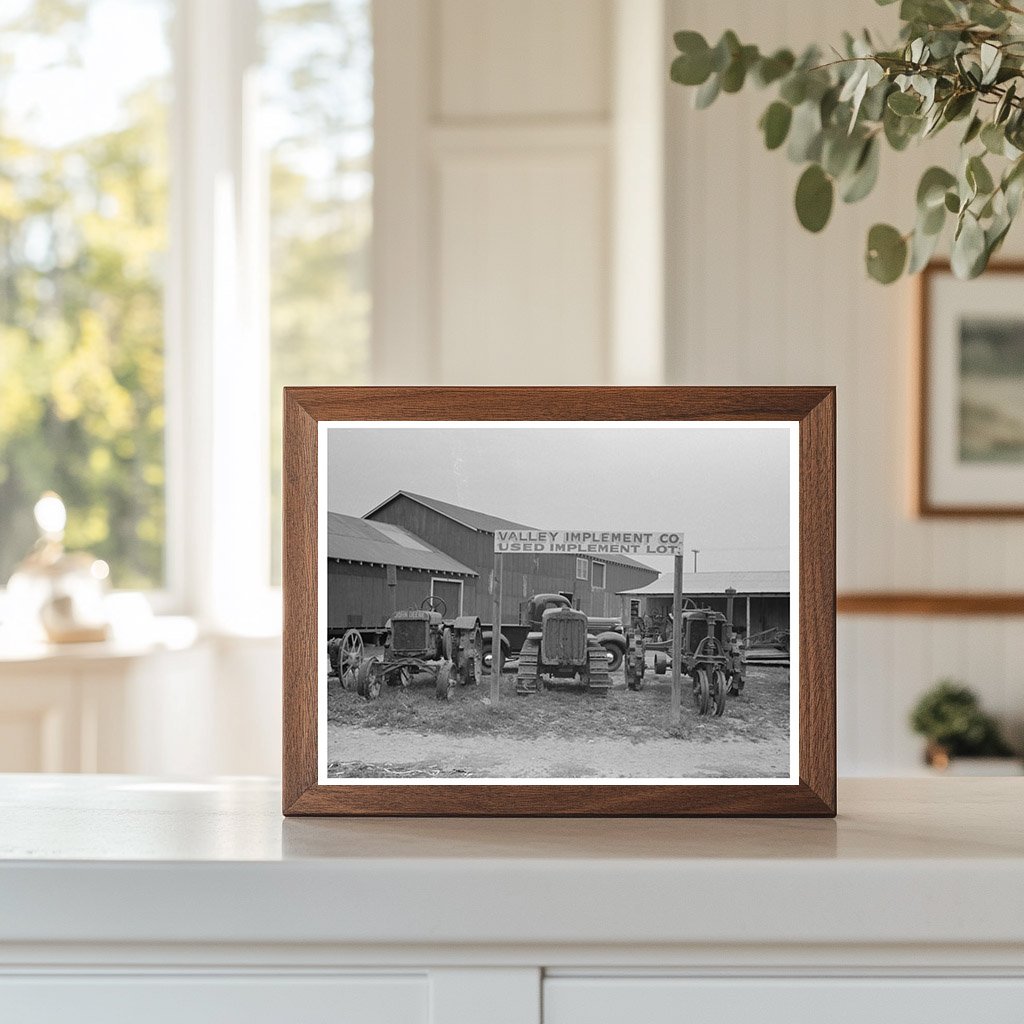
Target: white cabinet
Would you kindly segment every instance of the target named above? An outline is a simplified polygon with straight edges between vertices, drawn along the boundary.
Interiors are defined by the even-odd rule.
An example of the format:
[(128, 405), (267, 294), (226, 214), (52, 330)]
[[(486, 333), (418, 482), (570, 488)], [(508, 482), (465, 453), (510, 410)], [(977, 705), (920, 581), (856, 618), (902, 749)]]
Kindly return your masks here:
[(281, 819), (279, 786), (262, 780), (28, 775), (0, 777), (0, 1024), (48, 1024), (52, 1021), (144, 1024), (317, 1024), (700, 1024), (721, 1021), (773, 1024), (1022, 1024), (1024, 1020), (1024, 807), (1019, 779), (842, 780), (837, 821), (314, 819)]
[(1024, 1018), (1024, 979), (968, 978), (935, 979), (817, 977), (813, 978), (734, 978), (623, 977), (551, 977), (544, 984), (544, 1024), (674, 1024), (697, 1021), (756, 1021), (760, 1024), (958, 1024), (972, 1020), (993, 1024), (1019, 1024)]
[(425, 973), (407, 976), (292, 976), (262, 977), (249, 975), (219, 976), (201, 975), (114, 977), (97, 974), (91, 977), (0, 978), (0, 1019), (21, 1024), (53, 1024), (58, 1021), (73, 1021), (77, 1024), (117, 1024), (144, 1020), (146, 1024), (293, 1024), (429, 1024), (429, 984)]

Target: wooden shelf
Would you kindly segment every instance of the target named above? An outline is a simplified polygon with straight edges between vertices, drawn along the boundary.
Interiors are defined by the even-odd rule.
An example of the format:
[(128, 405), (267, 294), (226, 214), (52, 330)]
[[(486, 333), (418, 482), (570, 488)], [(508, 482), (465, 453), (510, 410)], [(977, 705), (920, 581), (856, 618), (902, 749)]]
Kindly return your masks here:
[(840, 593), (837, 597), (837, 613), (841, 615), (955, 616), (1024, 616), (1024, 593), (899, 592), (866, 591)]

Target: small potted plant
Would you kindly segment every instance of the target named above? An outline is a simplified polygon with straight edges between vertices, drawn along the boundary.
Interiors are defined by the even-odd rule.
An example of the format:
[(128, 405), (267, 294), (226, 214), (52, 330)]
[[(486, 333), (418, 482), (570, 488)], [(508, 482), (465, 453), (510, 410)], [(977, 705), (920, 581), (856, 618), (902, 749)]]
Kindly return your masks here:
[[(949, 771), (955, 759), (974, 759), (967, 774), (1019, 774), (1020, 766), (994, 718), (982, 710), (977, 696), (970, 688), (950, 680), (943, 680), (923, 695), (911, 714), (910, 723), (914, 731), (926, 738), (925, 762), (938, 771)], [(997, 758), (995, 766), (990, 762)]]

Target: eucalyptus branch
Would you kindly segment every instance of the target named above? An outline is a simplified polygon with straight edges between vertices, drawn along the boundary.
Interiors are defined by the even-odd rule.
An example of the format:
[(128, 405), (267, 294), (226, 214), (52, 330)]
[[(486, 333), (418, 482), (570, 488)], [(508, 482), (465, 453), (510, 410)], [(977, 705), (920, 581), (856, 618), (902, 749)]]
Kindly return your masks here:
[[(777, 92), (758, 122), (768, 150), (784, 147), (790, 160), (804, 166), (794, 194), (799, 223), (814, 233), (823, 229), (830, 219), (837, 194), (847, 204), (866, 198), (878, 180), (882, 143), (899, 152), (959, 121), (964, 125), (960, 161), (956, 168), (930, 167), (917, 188), (915, 226), (906, 232), (878, 223), (868, 233), (866, 265), (869, 274), (884, 284), (923, 268), (932, 257), (949, 219), (954, 223), (952, 267), (960, 277), (978, 276), (1001, 245), (1021, 207), (1024, 190), (1024, 27), (1012, 17), (1024, 17), (1024, 10), (1008, 0), (901, 0), (899, 45), (889, 50), (876, 48), (866, 32), (859, 40), (847, 34), (843, 48), (831, 48), (837, 59), (822, 62), (820, 51), (812, 47), (799, 58), (787, 49), (766, 55), (728, 30), (713, 47), (699, 33), (684, 31), (674, 37), (679, 52), (670, 69), (674, 81), (697, 88), (696, 105), (703, 110), (721, 94), (739, 92), (749, 81)], [(895, 0), (875, 0), (885, 7)]]

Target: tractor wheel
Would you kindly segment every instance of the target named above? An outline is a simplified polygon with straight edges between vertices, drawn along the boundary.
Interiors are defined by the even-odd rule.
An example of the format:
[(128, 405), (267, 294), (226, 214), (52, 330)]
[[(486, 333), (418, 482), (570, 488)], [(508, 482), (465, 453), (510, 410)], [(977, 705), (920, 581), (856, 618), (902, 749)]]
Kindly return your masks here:
[(693, 687), (694, 705), (698, 715), (703, 716), (708, 714), (710, 706), (710, 683), (707, 671), (703, 668), (695, 668)]
[(524, 643), (519, 656), (516, 681), (516, 695), (529, 695), (537, 692), (539, 679), (538, 665), (539, 661), (539, 644), (537, 640), (528, 638)]
[(659, 651), (654, 652), (654, 664), (655, 674), (660, 675), (666, 675), (669, 665), (669, 659), (665, 652)]
[(609, 668), (610, 668), (605, 646), (595, 641), (588, 645), (588, 664), (585, 676), (583, 680), (589, 692), (606, 698), (612, 684)]
[(362, 637), (359, 631), (355, 629), (348, 629), (338, 644), (337, 654), (338, 664), (338, 670), (337, 674), (343, 678), (348, 671), (356, 671), (363, 660), (363, 644)]
[(460, 667), (459, 680), (462, 685), (474, 685), (479, 683), (482, 677), (484, 657), (482, 632), (478, 627), (470, 633), (464, 633), (460, 642)]
[(739, 696), (744, 687), (745, 682), (742, 676), (738, 673), (734, 673), (730, 678), (729, 682), (728, 693), (729, 696)]
[[(492, 634), (485, 633), (482, 640), (483, 660), (483, 668), (490, 673), (492, 666)], [(509, 656), (504, 643), (501, 643), (499, 647), (500, 657), (499, 669), (498, 670), (500, 675), (504, 670), (504, 665)]]
[(622, 648), (617, 644), (610, 642), (601, 644), (607, 654), (607, 667), (609, 672), (616, 672), (621, 666), (624, 659), (624, 653)]
[(364, 661), (360, 666), (356, 675), (358, 694), (368, 700), (374, 700), (378, 698), (381, 690), (382, 662), (379, 657), (374, 657)]
[(711, 675), (711, 686), (714, 716), (718, 717), (722, 716), (725, 709), (728, 686), (727, 678), (724, 671), (720, 668), (715, 668)]
[(337, 638), (332, 638), (327, 641), (327, 651), (329, 663), (329, 673), (340, 677), (343, 675), (340, 665), (339, 653), (341, 645), (341, 641)]
[(452, 672), (452, 666), (451, 662), (445, 662), (439, 668), (437, 672), (435, 691), (437, 699), (443, 701), (449, 701), (454, 697), (455, 684)]
[(414, 674), (411, 666), (406, 665), (401, 667), (397, 673), (393, 674), (392, 681), (389, 685), (399, 685), (403, 689), (407, 689), (411, 684)]

